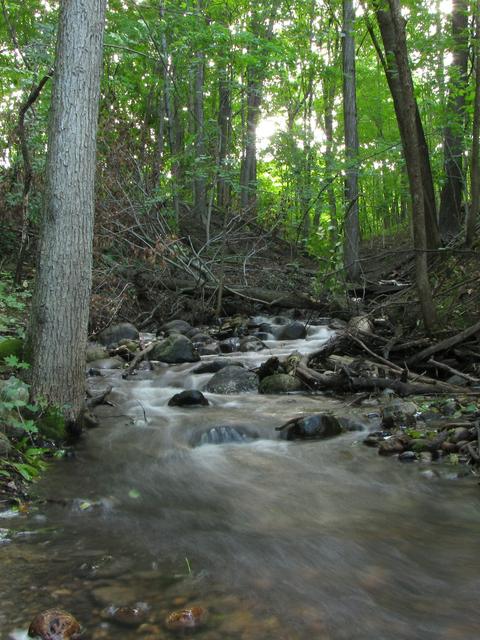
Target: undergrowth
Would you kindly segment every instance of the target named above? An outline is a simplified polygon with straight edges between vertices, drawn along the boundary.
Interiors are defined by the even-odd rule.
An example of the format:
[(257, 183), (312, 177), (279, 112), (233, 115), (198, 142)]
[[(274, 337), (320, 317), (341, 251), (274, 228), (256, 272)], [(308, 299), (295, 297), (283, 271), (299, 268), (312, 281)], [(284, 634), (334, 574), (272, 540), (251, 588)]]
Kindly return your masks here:
[(41, 401), (30, 403), (30, 389), (27, 381), (30, 364), (23, 359), (23, 348), (25, 337), (25, 318), (30, 294), (27, 281), (19, 287), (15, 287), (10, 273), (3, 271), (0, 275), (0, 506), (13, 503), (19, 503), (28, 496), (28, 484), (35, 480), (46, 467), (48, 457), (63, 455), (59, 447), (65, 436), (64, 422), (61, 412)]

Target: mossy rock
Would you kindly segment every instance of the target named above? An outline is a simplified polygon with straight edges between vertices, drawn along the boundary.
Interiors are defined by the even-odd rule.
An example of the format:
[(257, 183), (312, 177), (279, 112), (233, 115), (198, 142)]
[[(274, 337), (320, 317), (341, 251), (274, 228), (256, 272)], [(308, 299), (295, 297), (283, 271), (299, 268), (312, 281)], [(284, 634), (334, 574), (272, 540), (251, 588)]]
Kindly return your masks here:
[(303, 389), (303, 384), (299, 379), (290, 375), (280, 373), (265, 377), (260, 383), (259, 392), (262, 394), (278, 394), (299, 391)]
[(61, 411), (55, 407), (49, 407), (42, 415), (37, 422), (39, 433), (46, 438), (58, 442), (63, 441), (66, 437), (66, 421)]
[(7, 338), (0, 338), (0, 362), (4, 360), (4, 358), (11, 356), (15, 356), (19, 359), (22, 359), (23, 353), (24, 341), (19, 338), (13, 338), (9, 337)]

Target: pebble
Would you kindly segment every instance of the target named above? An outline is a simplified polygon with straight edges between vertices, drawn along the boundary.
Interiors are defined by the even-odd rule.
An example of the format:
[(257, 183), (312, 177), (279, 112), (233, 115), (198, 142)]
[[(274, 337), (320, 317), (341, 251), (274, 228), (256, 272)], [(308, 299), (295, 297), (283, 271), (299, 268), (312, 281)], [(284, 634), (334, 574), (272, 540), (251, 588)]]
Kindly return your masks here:
[(202, 626), (206, 623), (208, 616), (206, 609), (199, 607), (193, 607), (191, 608), (173, 612), (168, 615), (165, 622), (167, 628), (172, 631), (178, 631), (193, 630)]
[(29, 626), (28, 635), (31, 637), (38, 637), (44, 640), (67, 640), (77, 637), (81, 630), (79, 622), (69, 613), (60, 609), (48, 609), (36, 615)]

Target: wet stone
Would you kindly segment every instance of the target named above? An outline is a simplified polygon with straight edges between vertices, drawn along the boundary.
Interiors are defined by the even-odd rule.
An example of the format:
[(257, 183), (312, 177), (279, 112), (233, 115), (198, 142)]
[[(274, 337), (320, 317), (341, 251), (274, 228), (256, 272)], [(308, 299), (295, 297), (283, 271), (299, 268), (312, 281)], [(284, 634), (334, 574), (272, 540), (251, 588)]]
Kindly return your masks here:
[(199, 406), (208, 406), (209, 402), (201, 392), (197, 390), (186, 390), (174, 395), (168, 402), (168, 406), (188, 407)]
[(36, 638), (40, 638), (43, 640), (73, 640), (80, 637), (81, 628), (79, 622), (69, 613), (60, 609), (48, 609), (35, 616), (30, 625), (28, 631), (29, 637)]
[(206, 609), (199, 607), (194, 607), (173, 612), (168, 615), (165, 621), (165, 624), (168, 630), (182, 632), (188, 630), (194, 630), (200, 628), (206, 624), (208, 617)]
[(400, 439), (396, 438), (390, 438), (379, 443), (379, 454), (385, 456), (399, 454), (403, 453), (405, 447), (403, 443)]
[(405, 451), (399, 455), (399, 461), (404, 462), (413, 462), (417, 460), (417, 456), (415, 452), (413, 451)]
[(146, 622), (148, 607), (145, 603), (137, 603), (133, 606), (109, 607), (105, 613), (105, 618), (121, 626), (128, 627), (137, 627)]

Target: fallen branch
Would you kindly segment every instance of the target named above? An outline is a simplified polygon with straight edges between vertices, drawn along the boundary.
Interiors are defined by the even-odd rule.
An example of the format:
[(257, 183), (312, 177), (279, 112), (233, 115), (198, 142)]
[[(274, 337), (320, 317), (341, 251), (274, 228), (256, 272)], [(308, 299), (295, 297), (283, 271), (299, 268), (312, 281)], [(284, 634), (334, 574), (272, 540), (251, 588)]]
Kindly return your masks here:
[(462, 372), (444, 363), (438, 361), (432, 358), (428, 359), (428, 363), (434, 366), (439, 369), (443, 370), (452, 375), (455, 375), (464, 379), (470, 382), (476, 383), (480, 383), (480, 379), (470, 375)]
[(134, 357), (126, 370), (122, 374), (122, 379), (127, 379), (138, 365), (142, 361), (144, 360), (145, 356), (152, 351), (156, 343), (152, 341), (152, 343)]
[(406, 363), (410, 366), (427, 359), (434, 354), (443, 351), (445, 351), (458, 344), (466, 340), (480, 331), (480, 321), (470, 327), (452, 337), (446, 339), (427, 348), (411, 357)]

